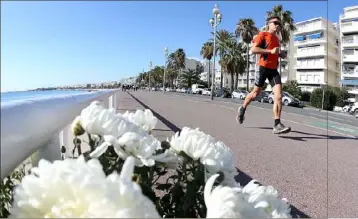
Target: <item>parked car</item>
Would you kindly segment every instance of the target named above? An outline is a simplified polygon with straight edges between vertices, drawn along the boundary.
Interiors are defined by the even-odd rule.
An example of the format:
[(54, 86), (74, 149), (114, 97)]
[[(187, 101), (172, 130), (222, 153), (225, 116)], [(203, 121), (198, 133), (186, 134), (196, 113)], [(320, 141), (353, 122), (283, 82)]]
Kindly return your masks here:
[(248, 91), (242, 90), (236, 90), (232, 92), (232, 98), (237, 99), (242, 99), (242, 100), (246, 98), (246, 97), (249, 93)]
[[(303, 103), (296, 98), (292, 95), (289, 93), (284, 91), (282, 94), (282, 103), (286, 106), (292, 106), (303, 107)], [(272, 104), (274, 103), (274, 92), (271, 92), (268, 97), (268, 102)]]
[(358, 118), (358, 102), (355, 102), (354, 105), (353, 104), (349, 112), (349, 113), (353, 115), (357, 118)]
[(211, 95), (211, 89), (207, 88), (205, 88), (203, 89), (201, 94), (204, 95)]
[(270, 93), (266, 91), (263, 91), (254, 99), (259, 102), (264, 102), (268, 103), (269, 102), (268, 98)]
[(216, 97), (229, 98), (231, 97), (231, 95), (230, 91), (224, 88), (225, 89), (218, 89), (215, 91), (215, 95)]
[(204, 85), (197, 84), (193, 84), (191, 88), (192, 89), (192, 93), (197, 94), (201, 94), (203, 90), (205, 87)]

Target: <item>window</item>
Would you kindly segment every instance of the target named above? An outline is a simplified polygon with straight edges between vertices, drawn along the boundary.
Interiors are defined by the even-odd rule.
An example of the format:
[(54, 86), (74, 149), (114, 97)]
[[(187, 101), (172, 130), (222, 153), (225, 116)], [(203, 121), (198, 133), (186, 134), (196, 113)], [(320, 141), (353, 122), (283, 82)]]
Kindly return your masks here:
[(314, 82), (320, 83), (320, 75), (314, 75)]
[(300, 81), (307, 81), (307, 79), (306, 75), (300, 75)]

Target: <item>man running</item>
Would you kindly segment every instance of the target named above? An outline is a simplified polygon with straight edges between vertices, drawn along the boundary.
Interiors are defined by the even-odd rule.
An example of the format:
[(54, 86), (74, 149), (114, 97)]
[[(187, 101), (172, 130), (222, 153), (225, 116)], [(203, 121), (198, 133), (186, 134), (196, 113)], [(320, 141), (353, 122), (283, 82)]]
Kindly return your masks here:
[(245, 111), (252, 100), (254, 100), (261, 92), (264, 85), (266, 79), (268, 79), (270, 83), (274, 93), (274, 100), (273, 109), (274, 121), (273, 134), (280, 134), (287, 133), (291, 131), (291, 127), (285, 127), (280, 121), (282, 105), (282, 91), (281, 76), (277, 70), (278, 66), (278, 57), (285, 58), (286, 54), (280, 51), (280, 43), (279, 39), (277, 35), (279, 33), (281, 25), (281, 21), (279, 17), (275, 16), (272, 16), (267, 19), (268, 31), (266, 32), (261, 32), (253, 39), (253, 43), (252, 47), (250, 51), (254, 54), (261, 54), (258, 62), (259, 68), (259, 73), (256, 77), (254, 89), (248, 94), (244, 101), (243, 105), (238, 108), (238, 114), (236, 120), (241, 124), (244, 122)]

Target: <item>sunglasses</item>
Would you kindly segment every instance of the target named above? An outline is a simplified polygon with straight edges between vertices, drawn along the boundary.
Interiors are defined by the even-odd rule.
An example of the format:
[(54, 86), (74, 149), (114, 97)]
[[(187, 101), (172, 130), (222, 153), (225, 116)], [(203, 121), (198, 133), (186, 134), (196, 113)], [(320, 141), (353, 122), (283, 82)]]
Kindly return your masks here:
[(281, 23), (277, 21), (272, 21), (274, 22), (270, 22), (273, 23), (275, 25), (281, 26)]

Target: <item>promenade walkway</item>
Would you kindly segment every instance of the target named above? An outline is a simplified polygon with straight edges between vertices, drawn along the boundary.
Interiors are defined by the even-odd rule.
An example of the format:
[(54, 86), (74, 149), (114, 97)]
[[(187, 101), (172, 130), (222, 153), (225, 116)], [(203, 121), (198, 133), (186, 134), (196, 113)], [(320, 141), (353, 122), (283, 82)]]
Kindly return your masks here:
[(133, 92), (120, 92), (118, 96), (118, 111), (123, 113), (127, 110), (133, 111), (140, 109), (149, 108), (160, 121), (154, 131), (154, 135), (163, 140), (172, 135), (183, 127), (188, 126), (192, 128), (198, 127), (203, 131), (224, 142), (234, 152), (236, 159), (236, 165), (240, 173), (236, 179), (243, 185), (255, 178), (264, 185), (273, 185), (279, 191), (282, 196), (287, 198), (293, 206), (293, 214), (303, 217), (327, 217), (334, 218), (353, 217), (358, 215), (358, 143), (357, 139), (334, 132), (308, 125), (307, 121), (313, 119), (293, 113), (283, 113), (282, 120), (286, 125), (291, 126), (293, 131), (288, 134), (279, 136), (272, 134), (272, 111), (256, 107), (251, 107), (247, 110), (246, 119), (243, 125), (239, 125), (235, 120), (237, 105), (233, 103), (206, 99), (160, 92), (137, 91)]

